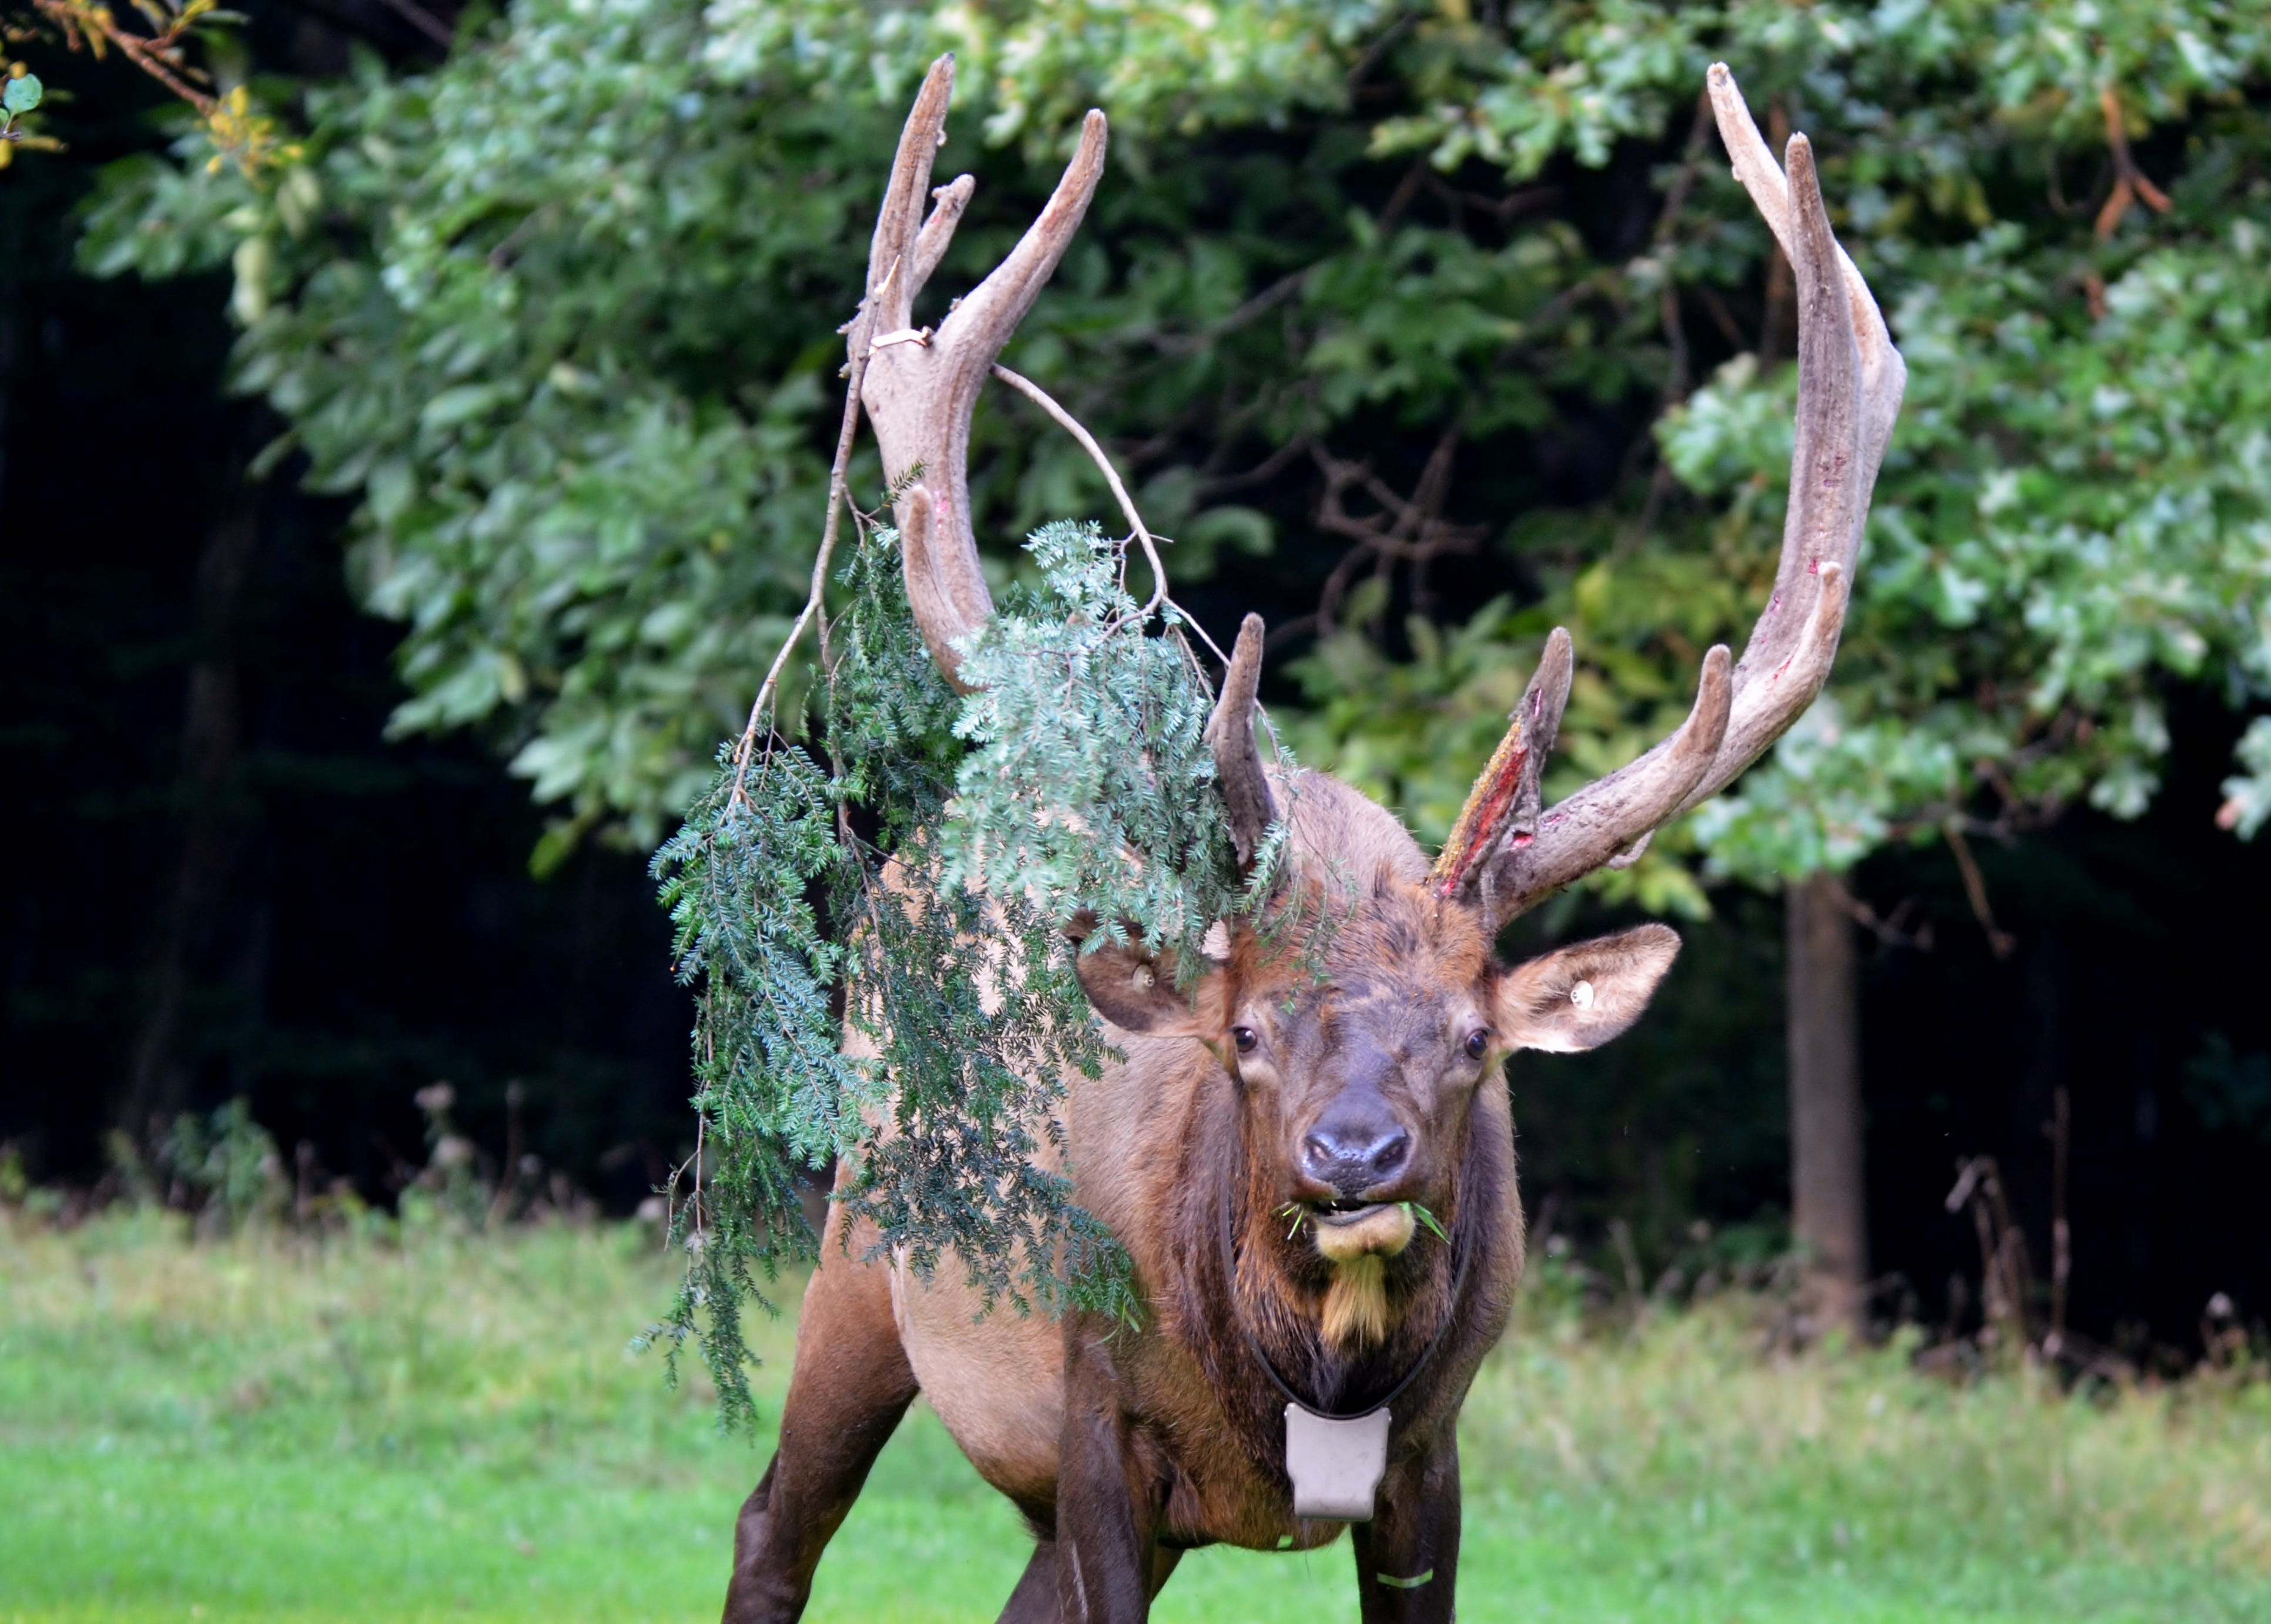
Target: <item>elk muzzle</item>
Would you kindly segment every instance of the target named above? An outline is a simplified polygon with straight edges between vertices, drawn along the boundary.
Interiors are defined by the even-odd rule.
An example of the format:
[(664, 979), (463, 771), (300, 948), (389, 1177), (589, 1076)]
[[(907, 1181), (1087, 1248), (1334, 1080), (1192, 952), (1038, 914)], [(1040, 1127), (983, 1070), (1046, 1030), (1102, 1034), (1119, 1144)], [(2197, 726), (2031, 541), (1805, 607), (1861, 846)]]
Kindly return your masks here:
[(1337, 1097), (1301, 1138), (1299, 1149), (1299, 1173), (1314, 1222), (1315, 1244), (1321, 1255), (1337, 1264), (1367, 1256), (1396, 1256), (1410, 1243), (1414, 1229), (1414, 1218), (1393, 1193), (1413, 1168), (1414, 1138), (1374, 1091), (1349, 1089)]

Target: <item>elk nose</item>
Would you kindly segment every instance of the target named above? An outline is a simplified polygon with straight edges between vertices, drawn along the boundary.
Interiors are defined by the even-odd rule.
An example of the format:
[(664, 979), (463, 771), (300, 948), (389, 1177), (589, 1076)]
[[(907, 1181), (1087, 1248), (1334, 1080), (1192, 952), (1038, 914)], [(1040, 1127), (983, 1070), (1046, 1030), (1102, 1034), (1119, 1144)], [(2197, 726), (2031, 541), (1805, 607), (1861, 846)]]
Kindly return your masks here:
[(1411, 1137), (1401, 1126), (1378, 1121), (1367, 1123), (1323, 1123), (1305, 1136), (1302, 1146), (1303, 1170), (1310, 1178), (1353, 1197), (1394, 1175), (1407, 1162), (1411, 1149)]

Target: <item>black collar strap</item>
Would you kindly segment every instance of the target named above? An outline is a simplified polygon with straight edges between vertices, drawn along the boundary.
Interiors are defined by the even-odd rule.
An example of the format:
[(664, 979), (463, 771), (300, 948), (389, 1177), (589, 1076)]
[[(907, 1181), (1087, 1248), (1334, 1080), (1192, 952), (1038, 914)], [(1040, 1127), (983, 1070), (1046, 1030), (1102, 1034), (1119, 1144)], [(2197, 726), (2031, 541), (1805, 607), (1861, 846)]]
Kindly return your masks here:
[(1435, 1354), (1456, 1316), (1456, 1309), (1471, 1258), (1468, 1228), (1461, 1227), (1456, 1247), (1456, 1257), (1448, 1307), (1434, 1334), (1412, 1367), (1383, 1398), (1362, 1410), (1338, 1412), (1322, 1409), (1298, 1396), (1280, 1376), (1239, 1311), (1235, 1286), (1236, 1270), (1232, 1242), (1232, 1214), (1230, 1182), (1225, 1180), (1221, 1205), (1220, 1248), (1229, 1301), (1228, 1311), (1253, 1355), (1278, 1391), (1290, 1403), (1315, 1416), (1330, 1420), (1352, 1420), (1387, 1408), (1409, 1388)]

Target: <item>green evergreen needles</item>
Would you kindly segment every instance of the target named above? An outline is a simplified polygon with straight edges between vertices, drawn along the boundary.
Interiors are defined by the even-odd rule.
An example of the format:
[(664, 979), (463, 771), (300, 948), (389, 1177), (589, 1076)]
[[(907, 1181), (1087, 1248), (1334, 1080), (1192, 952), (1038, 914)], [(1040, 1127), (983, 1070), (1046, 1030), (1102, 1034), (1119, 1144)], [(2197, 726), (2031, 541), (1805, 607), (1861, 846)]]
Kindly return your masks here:
[(809, 745), (771, 739), (742, 765), (725, 748), (711, 788), (652, 864), (675, 926), (676, 973), (699, 993), (694, 1049), (700, 1143), (673, 1229), (690, 1258), (680, 1295), (657, 1333), (675, 1353), (691, 1338), (712, 1376), (729, 1425), (752, 1420), (741, 1315), (784, 1263), (815, 1256), (798, 1196), (797, 1174), (847, 1158), (853, 1173), (837, 1198), (919, 1272), (958, 1265), (990, 1304), (1006, 1299), (1018, 1312), (1078, 1306), (1131, 1319), (1138, 1310), (1122, 1252), (1071, 1197), (1050, 1111), (1071, 1073), (1095, 1075), (1105, 1052), (1076, 978), (1062, 923), (1085, 909), (1103, 923), (1095, 941), (1140, 932), (1194, 974), (1207, 928), (1246, 908), (1203, 733), (1211, 698), (1170, 604), (1154, 636), (1124, 585), (1122, 557), (1090, 525), (1056, 523), (1030, 539), (1039, 584), (1014, 589), (964, 653), (973, 694), (958, 699), (936, 671), (908, 616), (891, 530), (864, 538), (840, 578), (849, 605), (823, 637)]
[(1204, 932), (1240, 907), (1228, 827), (1212, 784), (1216, 768), (1204, 736), (1212, 699), (1177, 630), (1183, 621), (1172, 602), (1162, 605), (1167, 636), (1141, 635), (1142, 616), (1094, 527), (1059, 523), (1038, 531), (1027, 546), (1044, 573), (1039, 589), (1016, 590), (966, 652), (962, 674), (977, 690), (965, 703), (955, 731), (976, 746), (962, 764), (944, 842), (949, 880), (994, 896), (1036, 891), (1061, 907), (1093, 912), (1106, 938), (1125, 944), (1129, 926), (1140, 924), (1147, 939), (1172, 950), (1186, 980), (1198, 967)]

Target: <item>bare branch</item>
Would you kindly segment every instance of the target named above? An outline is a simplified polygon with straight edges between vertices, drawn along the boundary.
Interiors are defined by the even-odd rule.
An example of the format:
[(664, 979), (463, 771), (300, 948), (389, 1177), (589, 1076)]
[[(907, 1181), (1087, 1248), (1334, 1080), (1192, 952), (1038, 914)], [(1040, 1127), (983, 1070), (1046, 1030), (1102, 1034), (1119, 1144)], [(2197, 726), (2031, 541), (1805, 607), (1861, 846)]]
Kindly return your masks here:
[(1036, 383), (997, 363), (991, 367), (992, 374), (1031, 398), (1079, 443), (1099, 469), (1145, 555), (1154, 576), (1154, 592), (1139, 614), (1139, 621), (1147, 619), (1167, 597), (1167, 577), (1154, 541), (1110, 460), (1088, 429)]
[(1998, 927), (1986, 889), (1984, 879), (1959, 820), (1952, 817), (1942, 823), (1942, 834), (1956, 860), (1967, 899), (1987, 938), (1994, 957), (1999, 960), (2007, 960), (2017, 945), (2016, 938)]
[(83, 39), (92, 54), (99, 57), (105, 44), (116, 48), (133, 64), (209, 121), (219, 104), (213, 96), (190, 84), (185, 75), (190, 70), (168, 59), (182, 35), (191, 25), (192, 19), (181, 19), (164, 33), (143, 37), (119, 25), (106, 7), (73, 3), (70, 0), (34, 0), (34, 8), (60, 27), (72, 49), (78, 48)]
[[(1320, 529), (1348, 538), (1357, 544), (1326, 576), (1314, 615), (1305, 619), (1321, 636), (1332, 635), (1340, 604), (1364, 563), (1372, 562), (1375, 579), (1385, 579), (1396, 562), (1412, 566), (1414, 598), (1425, 609), (1427, 567), (1440, 555), (1470, 553), (1485, 534), (1481, 527), (1453, 523), (1439, 516), (1448, 495), (1449, 476), (1463, 426), (1455, 420), (1440, 436), (1410, 498), (1404, 497), (1374, 473), (1369, 464), (1339, 459), (1312, 441), (1309, 454), (1326, 480), (1314, 518)], [(1379, 514), (1351, 514), (1345, 498), (1352, 489), (1359, 489), (1382, 509)]]
[(869, 354), (867, 337), (873, 313), (864, 309), (852, 323), (852, 360), (838, 438), (829, 480), (828, 506), (806, 603), (771, 664), (754, 701), (748, 723), (734, 752), (735, 775), (733, 794), (736, 800), (747, 800), (746, 776), (762, 730), (768, 725), (781, 675), (808, 624), (821, 612), (827, 576), (844, 510), (848, 505), (847, 474), (860, 415), (860, 392)]
[(1241, 303), (1225, 316), (1194, 333), (1161, 333), (1151, 339), (1155, 347), (1172, 354), (1192, 354), (1204, 352), (1213, 343), (1242, 329), (1301, 290), (1313, 275), (1315, 266), (1307, 266), (1288, 274)]
[(2118, 93), (2110, 81), (2100, 92), (2100, 105), (2116, 176), (2115, 186), (2093, 225), (2095, 234), (2101, 241), (2112, 236), (2133, 203), (2141, 200), (2156, 212), (2167, 213), (2174, 207), (2171, 201), (2139, 167), (2128, 142)]

